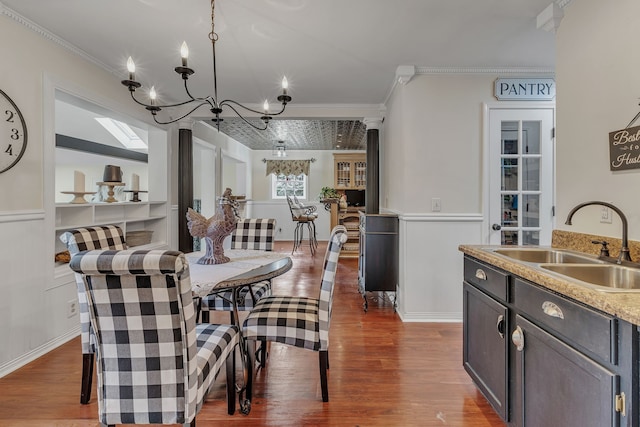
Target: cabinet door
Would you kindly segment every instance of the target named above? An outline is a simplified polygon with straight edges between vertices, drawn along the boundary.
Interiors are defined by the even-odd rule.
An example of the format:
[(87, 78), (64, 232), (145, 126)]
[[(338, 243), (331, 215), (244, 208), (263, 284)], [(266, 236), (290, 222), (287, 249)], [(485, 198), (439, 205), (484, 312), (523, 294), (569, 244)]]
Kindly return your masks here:
[(619, 377), (558, 339), (519, 316), (516, 316), (516, 327), (520, 328), (524, 341), (524, 349), (515, 351), (516, 367), (516, 389), (518, 405), (518, 425), (528, 427), (554, 426), (573, 427), (602, 427), (619, 425), (619, 418), (614, 408), (614, 400), (619, 387)]
[(508, 403), (508, 378), (507, 374), (508, 364), (508, 340), (505, 336), (505, 331), (509, 331), (507, 307), (465, 282), (463, 287), (464, 303), (463, 346), (463, 365), (477, 386), (502, 419), (508, 421), (509, 408)]

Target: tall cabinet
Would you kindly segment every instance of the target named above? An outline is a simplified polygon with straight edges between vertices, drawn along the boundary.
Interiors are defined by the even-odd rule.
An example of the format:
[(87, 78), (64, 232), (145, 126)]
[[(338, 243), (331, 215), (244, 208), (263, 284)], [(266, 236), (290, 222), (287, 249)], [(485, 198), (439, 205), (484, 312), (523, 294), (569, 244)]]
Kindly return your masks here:
[[(346, 190), (365, 190), (366, 186), (366, 152), (360, 152), (358, 153), (338, 153), (334, 154), (334, 188), (342, 193)], [(364, 206), (350, 206), (341, 208), (339, 204), (335, 203), (331, 205), (331, 228), (338, 224), (344, 225), (347, 230), (348, 241), (342, 247), (340, 256), (352, 258), (358, 257), (359, 251), (359, 224), (360, 222), (359, 213), (364, 210)]]

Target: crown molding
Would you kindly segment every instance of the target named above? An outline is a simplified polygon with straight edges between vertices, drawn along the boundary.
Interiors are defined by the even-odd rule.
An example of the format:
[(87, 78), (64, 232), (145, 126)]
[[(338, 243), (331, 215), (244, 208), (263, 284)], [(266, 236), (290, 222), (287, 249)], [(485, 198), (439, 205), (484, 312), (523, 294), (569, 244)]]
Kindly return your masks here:
[(16, 12), (0, 2), (0, 15), (4, 15), (37, 34), (46, 39), (77, 55), (112, 74), (117, 76), (121, 74), (121, 72), (98, 60), (81, 49), (47, 30)]
[(416, 66), (416, 74), (420, 75), (437, 74), (555, 74), (555, 68), (535, 67), (424, 67)]

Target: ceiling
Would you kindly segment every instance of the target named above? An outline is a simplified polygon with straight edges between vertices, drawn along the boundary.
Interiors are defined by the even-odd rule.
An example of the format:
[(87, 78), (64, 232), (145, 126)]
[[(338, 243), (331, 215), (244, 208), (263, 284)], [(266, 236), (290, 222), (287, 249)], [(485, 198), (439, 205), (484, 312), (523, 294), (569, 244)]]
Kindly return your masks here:
[[(553, 33), (536, 29), (536, 17), (550, 4), (549, 0), (217, 0), (215, 10), (215, 29), (220, 38), (216, 44), (219, 98), (257, 105), (267, 99), (275, 106), (282, 76), (286, 75), (290, 83), (289, 92), (295, 105), (382, 105), (393, 87), (396, 68), (401, 65), (413, 65), (434, 70), (493, 70), (498, 69), (553, 70), (555, 65), (555, 38)], [(211, 45), (207, 36), (211, 29), (209, 0), (0, 0), (0, 4), (14, 11), (63, 40), (120, 78), (126, 78), (126, 58), (131, 55), (136, 63), (136, 78), (146, 87), (154, 85), (162, 102), (184, 99), (182, 80), (172, 69), (179, 64), (179, 47), (184, 40), (190, 46), (189, 66), (197, 71), (189, 80), (190, 91), (197, 96), (212, 95)], [(268, 149), (284, 133), (286, 143), (297, 149), (334, 149), (339, 133), (346, 138), (340, 148), (362, 148), (364, 133), (357, 121), (289, 120), (284, 123), (273, 120), (273, 130), (265, 135), (248, 129), (241, 121), (226, 117), (220, 129), (249, 147)]]

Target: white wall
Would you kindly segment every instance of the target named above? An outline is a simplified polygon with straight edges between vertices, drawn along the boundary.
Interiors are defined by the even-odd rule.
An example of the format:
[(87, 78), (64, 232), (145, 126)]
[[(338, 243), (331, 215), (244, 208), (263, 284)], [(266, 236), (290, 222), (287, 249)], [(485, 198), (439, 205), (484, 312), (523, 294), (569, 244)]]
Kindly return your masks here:
[(640, 58), (637, 54), (638, 30), (633, 17), (640, 16), (640, 3), (636, 0), (619, 0), (614, 2), (574, 1), (565, 10), (565, 14), (557, 33), (557, 132), (556, 136), (557, 180), (557, 228), (620, 238), (620, 222), (615, 214), (613, 224), (600, 224), (598, 207), (585, 208), (574, 216), (573, 226), (564, 225), (564, 219), (571, 208), (579, 203), (591, 200), (609, 201), (623, 210), (629, 219), (629, 238), (640, 241), (640, 199), (637, 194), (640, 183), (640, 169), (614, 172), (609, 170), (609, 152), (608, 133), (625, 127), (639, 110), (638, 101), (640, 94)]
[(64, 87), (91, 100), (99, 100), (102, 106), (113, 109), (148, 123), (148, 117), (131, 102), (128, 92), (120, 83), (120, 79), (18, 23), (6, 15), (0, 13), (0, 54), (7, 59), (0, 62), (0, 88), (13, 98), (25, 118), (28, 128), (28, 145), (23, 158), (15, 167), (0, 175), (0, 233), (1, 240), (0, 255), (3, 279), (0, 283), (0, 325), (0, 377), (77, 334), (80, 328), (77, 316), (67, 317), (67, 302), (77, 298), (75, 283), (58, 283), (54, 273), (53, 191), (54, 169), (54, 87)]
[[(252, 217), (273, 218), (277, 220), (276, 240), (293, 240), (295, 225), (292, 220), (289, 208), (286, 200), (271, 199), (271, 176), (266, 176), (266, 164), (261, 160), (266, 159), (272, 159), (271, 151), (261, 150), (256, 150), (251, 153), (252, 158), (253, 176), (252, 184), (253, 194), (251, 203)], [(326, 186), (333, 187), (334, 179), (334, 163), (332, 151), (308, 150), (287, 150), (287, 160), (304, 160), (313, 158), (317, 161), (310, 163), (310, 173), (308, 178), (307, 199), (306, 204), (311, 204), (316, 206), (319, 217), (315, 222), (317, 238), (321, 240), (328, 240), (330, 229), (330, 215), (319, 202), (319, 196), (321, 188)]]
[[(381, 160), (383, 194), (381, 198), (381, 206), (400, 215), (401, 268), (399, 287), (398, 312), (404, 321), (425, 321), (462, 320), (462, 286), (463, 268), (462, 257), (457, 248), (461, 244), (482, 244), (484, 207), (482, 190), (483, 186), (483, 103), (494, 103), (493, 82), (505, 74), (431, 74), (416, 76), (406, 85), (397, 85), (387, 104), (387, 113), (384, 125), (383, 156)], [(433, 213), (431, 209), (431, 198), (441, 198), (441, 212)]]

